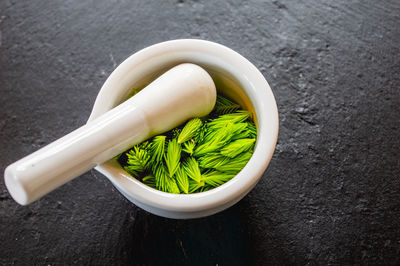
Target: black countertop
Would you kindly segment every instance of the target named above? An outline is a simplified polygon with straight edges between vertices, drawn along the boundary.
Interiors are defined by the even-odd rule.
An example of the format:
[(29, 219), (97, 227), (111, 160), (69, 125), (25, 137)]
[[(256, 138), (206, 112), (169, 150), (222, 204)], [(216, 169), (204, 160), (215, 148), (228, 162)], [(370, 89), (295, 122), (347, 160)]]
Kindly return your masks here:
[(0, 199), (0, 264), (9, 265), (247, 265), (381, 264), (390, 265), (400, 264), (400, 34), (400, 2), (396, 0), (386, 1), (285, 1), (52, 1), (25, 1), (3, 0), (0, 4), (0, 162), (2, 171), (9, 164), (73, 130), (86, 122), (98, 91), (107, 77), (120, 62), (136, 51), (155, 43), (178, 38), (199, 38), (221, 43), (241, 53), (258, 67), (270, 83), (276, 98), (280, 114), (280, 134), (275, 154), (261, 181), (244, 199), (226, 211), (210, 217), (193, 220), (175, 220), (157, 217), (136, 207), (117, 192), (106, 178), (92, 170), (27, 207), (18, 206), (10, 197), (2, 180)]

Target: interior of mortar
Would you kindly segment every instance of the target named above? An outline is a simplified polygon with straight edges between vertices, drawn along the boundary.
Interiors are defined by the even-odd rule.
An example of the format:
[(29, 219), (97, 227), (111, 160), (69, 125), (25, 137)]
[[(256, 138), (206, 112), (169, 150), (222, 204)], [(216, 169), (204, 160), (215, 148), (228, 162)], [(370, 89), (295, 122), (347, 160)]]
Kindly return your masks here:
[[(242, 109), (250, 111), (252, 114), (252, 118), (257, 128), (257, 118), (254, 106), (243, 88), (244, 84), (241, 84), (238, 79), (227, 71), (216, 66), (213, 66), (197, 62), (193, 62), (206, 70), (212, 78), (216, 86), (218, 93), (231, 99), (240, 105)], [(175, 62), (156, 69), (154, 68), (152, 72), (147, 72), (147, 75), (142, 75), (140, 79), (133, 80), (125, 90), (121, 90), (120, 96), (115, 105), (116, 106), (123, 102), (149, 84), (161, 75), (171, 68), (183, 62)], [(118, 170), (124, 172), (124, 176), (130, 176), (121, 166), (115, 158), (105, 163), (114, 169), (119, 168)], [(257, 146), (257, 140), (255, 145)]]

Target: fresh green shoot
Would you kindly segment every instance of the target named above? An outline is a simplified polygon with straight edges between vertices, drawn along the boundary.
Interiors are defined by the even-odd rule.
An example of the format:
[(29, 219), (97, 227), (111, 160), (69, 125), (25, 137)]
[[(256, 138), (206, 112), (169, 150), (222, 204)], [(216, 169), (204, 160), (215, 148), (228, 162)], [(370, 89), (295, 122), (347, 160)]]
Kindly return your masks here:
[(149, 175), (144, 177), (143, 176), (142, 181), (143, 183), (153, 188), (156, 188), (156, 184), (155, 177), (151, 175)]
[(168, 192), (170, 192), (176, 194), (180, 194), (180, 191), (176, 180), (172, 178), (167, 178), (168, 186)]
[(199, 190), (203, 189), (205, 185), (205, 181), (197, 182), (191, 179), (189, 179), (189, 193), (194, 193)]
[(162, 191), (167, 192), (169, 191), (168, 181), (168, 177), (164, 166), (163, 165), (159, 165), (158, 167), (153, 170), (154, 174), (156, 187), (157, 189)]
[(216, 104), (214, 110), (217, 114), (226, 114), (236, 112), (240, 107), (241, 106), (228, 99), (222, 96), (218, 95), (217, 96)]
[(198, 192), (203, 192), (213, 189), (214, 187), (207, 184), (204, 185), (198, 189)]
[(230, 159), (224, 156), (217, 152), (218, 153), (211, 153), (206, 156), (203, 156), (198, 159), (199, 163), (199, 166), (204, 169), (208, 169), (215, 168), (221, 166), (229, 161)]
[(211, 171), (203, 175), (202, 180), (207, 184), (208, 184), (213, 187), (216, 187), (221, 185), (233, 178), (236, 175), (231, 173), (226, 173), (218, 171)]
[(229, 160), (223, 164), (216, 167), (215, 168), (215, 169), (223, 172), (232, 173), (238, 173), (247, 163), (251, 157), (252, 156), (252, 152), (249, 151), (249, 152), (244, 153), (237, 156), (236, 157)]
[(256, 138), (257, 135), (257, 131), (255, 126), (254, 123), (247, 123), (246, 131), (247, 131), (250, 138)]
[(242, 110), (234, 113), (230, 113), (228, 114), (222, 115), (214, 119), (210, 122), (208, 124), (209, 127), (212, 128), (219, 128), (224, 126), (224, 124), (229, 123), (240, 123), (245, 121), (250, 118), (251, 113), (248, 111)]
[(137, 148), (147, 151), (145, 152), (149, 151), (151, 144), (149, 141), (145, 141), (136, 146), (139, 147)]
[(192, 140), (190, 140), (186, 142), (182, 145), (185, 146), (181, 149), (185, 152), (190, 155), (192, 155), (196, 146), (195, 142)]
[(172, 177), (175, 173), (179, 166), (181, 155), (181, 146), (177, 143), (176, 139), (174, 139), (168, 142), (167, 152), (165, 155), (165, 161), (168, 171), (170, 177)]
[(231, 133), (230, 137), (231, 135), (230, 141), (237, 139), (245, 138), (248, 134), (246, 133), (247, 123), (235, 123), (227, 122), (229, 123), (223, 122), (218, 122), (217, 126), (214, 126), (214, 128), (210, 128), (207, 133), (203, 140), (203, 143), (209, 142), (213, 140), (222, 128), (227, 127), (228, 127), (228, 131)]
[(182, 144), (182, 143), (187, 141), (191, 139), (196, 136), (199, 130), (202, 126), (203, 125), (202, 121), (198, 118), (194, 118), (196, 119), (192, 119), (188, 122), (186, 124), (180, 133), (178, 137), (178, 144)]
[(231, 141), (238, 139), (246, 138), (247, 132), (246, 134), (247, 123), (235, 123), (233, 129), (233, 137), (232, 135)]
[(207, 134), (208, 130), (208, 128), (207, 123), (203, 123), (203, 126), (200, 128), (198, 133), (193, 139), (196, 144), (201, 143), (205, 142), (204, 141), (205, 135)]
[(153, 138), (153, 140), (150, 149), (152, 153), (151, 161), (158, 163), (162, 162), (163, 156), (164, 158), (165, 148), (165, 144), (166, 136), (164, 136), (160, 135)]
[(138, 148), (136, 146), (127, 153), (126, 153), (128, 160), (127, 158), (127, 163), (128, 165), (124, 167), (125, 170), (132, 175), (136, 177), (139, 177), (141, 172), (142, 173), (144, 172), (148, 169), (150, 156), (146, 150)]
[(197, 147), (193, 155), (197, 157), (199, 156), (203, 156), (206, 154), (214, 152), (218, 150), (225, 145), (226, 145), (232, 136), (232, 132), (233, 124), (229, 123), (225, 126), (220, 128), (214, 131), (208, 133), (214, 137), (210, 138), (207, 135), (205, 138), (205, 142)]
[(189, 192), (189, 180), (187, 175), (184, 170), (180, 167), (179, 167), (176, 172), (175, 174), (176, 178), (177, 184), (182, 192), (186, 194), (190, 193)]
[(196, 159), (192, 157), (191, 157), (187, 159), (183, 165), (184, 167), (183, 166), (184, 171), (187, 175), (189, 177), (198, 183), (201, 182), (201, 172), (199, 166), (199, 165)]
[(239, 139), (234, 141), (222, 148), (221, 153), (223, 155), (228, 157), (233, 158), (240, 154), (240, 153), (245, 152), (249, 150), (254, 146), (255, 140), (256, 139), (250, 139), (244, 138), (246, 139)]
[(235, 129), (234, 135), (231, 139), (231, 141), (232, 141), (245, 138), (256, 138), (256, 133), (254, 134), (255, 127), (252, 123), (244, 122), (245, 123), (241, 123), (235, 124), (236, 128)]

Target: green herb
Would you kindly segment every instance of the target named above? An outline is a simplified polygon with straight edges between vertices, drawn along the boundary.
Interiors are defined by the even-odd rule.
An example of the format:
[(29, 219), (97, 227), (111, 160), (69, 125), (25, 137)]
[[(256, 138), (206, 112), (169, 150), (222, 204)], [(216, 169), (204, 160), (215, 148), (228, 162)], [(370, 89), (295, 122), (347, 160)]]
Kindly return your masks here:
[(231, 140), (233, 141), (239, 139), (247, 138), (251, 138), (255, 139), (257, 135), (255, 127), (253, 123), (245, 122), (243, 123), (239, 123), (235, 124), (236, 128), (235, 129), (234, 135)]
[(156, 184), (155, 177), (150, 175), (147, 175), (149, 176), (144, 176), (146, 177), (142, 178), (142, 182), (147, 185), (153, 188), (156, 188)]
[(141, 172), (142, 173), (144, 172), (148, 169), (149, 165), (149, 161), (150, 157), (147, 151), (138, 147), (135, 147), (126, 154), (128, 158), (127, 163), (128, 165), (124, 167), (125, 170), (132, 175), (136, 177), (139, 177)]
[(178, 144), (180, 144), (187, 141), (196, 136), (197, 133), (201, 127), (203, 123), (202, 122), (199, 118), (194, 118), (196, 119), (192, 119), (188, 122), (186, 124), (180, 133), (178, 137)]
[(249, 137), (254, 138), (256, 138), (257, 135), (257, 131), (255, 125), (252, 123), (247, 123), (246, 131), (248, 132)]
[(246, 121), (249, 117), (250, 118), (251, 113), (249, 111), (241, 110), (234, 113), (226, 114), (220, 116), (212, 120), (208, 125), (211, 128), (219, 128), (224, 126), (224, 124), (229, 123), (238, 123)]
[(197, 162), (195, 158), (191, 157), (187, 159), (183, 165), (184, 167), (184, 172), (192, 179), (199, 183), (200, 181), (201, 183), (201, 173), (198, 162)]
[(176, 180), (179, 187), (182, 191), (183, 193), (188, 194), (189, 192), (189, 180), (187, 175), (184, 170), (180, 167), (176, 172)]
[(203, 125), (199, 130), (198, 135), (193, 138), (193, 142), (198, 143), (202, 143), (204, 141), (205, 135), (206, 135), (208, 131), (208, 127), (206, 123), (203, 123)]
[(241, 153), (250, 150), (254, 145), (255, 139), (238, 139), (225, 146), (221, 151), (221, 154), (228, 157), (233, 158), (240, 154)]
[(184, 148), (182, 150), (190, 155), (192, 155), (194, 151), (196, 145), (194, 141), (192, 140), (190, 141), (189, 141), (183, 144)]
[(181, 155), (181, 146), (177, 143), (176, 139), (172, 139), (174, 140), (169, 141), (168, 145), (167, 152), (165, 155), (165, 161), (168, 171), (170, 177), (172, 177), (176, 171), (179, 166), (179, 163)]
[(158, 165), (158, 167), (156, 167), (153, 169), (155, 180), (155, 184), (157, 189), (162, 190), (160, 191), (168, 192), (169, 190), (167, 175), (164, 165)]
[(150, 150), (151, 148), (152, 155), (151, 160), (157, 164), (161, 162), (164, 156), (165, 148), (165, 142), (166, 136), (163, 136), (162, 135), (154, 137), (151, 146)]
[(232, 127), (233, 129), (233, 124), (229, 122), (229, 123), (222, 127), (209, 132), (205, 137), (203, 144), (199, 145), (196, 149), (193, 155), (196, 156), (202, 156), (208, 153), (210, 153), (214, 152), (218, 150), (226, 144), (228, 143), (231, 138), (233, 134)]
[(206, 156), (201, 157), (197, 160), (199, 160), (199, 164), (201, 168), (206, 169), (215, 168), (220, 166), (227, 162), (230, 159), (224, 156), (219, 153), (211, 153)]
[(250, 111), (240, 110), (240, 105), (218, 94), (214, 110), (206, 118), (195, 118), (190, 120), (183, 125), (168, 132), (163, 135), (156, 136), (133, 147), (116, 158), (127, 172), (147, 185), (151, 187), (162, 191), (176, 194), (181, 193), (187, 194), (207, 191), (223, 184), (231, 179), (246, 165), (252, 154), (257, 135), (257, 130), (251, 119)]
[(248, 161), (251, 157), (252, 156), (252, 152), (247, 152), (236, 156), (236, 157), (226, 161), (220, 165), (219, 165), (213, 168), (215, 169), (223, 172), (232, 173), (237, 173), (246, 165)]
[(199, 190), (203, 189), (203, 188), (205, 184), (205, 182), (204, 181), (198, 182), (195, 181), (191, 179), (189, 179), (189, 193), (194, 193)]
[(236, 175), (231, 173), (226, 173), (218, 171), (211, 171), (203, 175), (203, 181), (213, 187), (215, 187), (219, 186), (233, 178)]
[(234, 112), (240, 108), (240, 105), (239, 105), (228, 99), (219, 95), (217, 95), (216, 106), (215, 104), (214, 111), (218, 114), (225, 114)]
[(176, 180), (172, 178), (168, 178), (168, 192), (170, 192), (176, 194), (180, 194), (180, 191), (177, 184)]

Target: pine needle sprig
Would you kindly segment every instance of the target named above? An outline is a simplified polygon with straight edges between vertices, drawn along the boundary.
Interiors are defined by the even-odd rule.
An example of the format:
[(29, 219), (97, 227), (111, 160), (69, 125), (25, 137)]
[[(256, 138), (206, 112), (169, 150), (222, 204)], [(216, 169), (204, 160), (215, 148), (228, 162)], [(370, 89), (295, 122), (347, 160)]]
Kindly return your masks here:
[(209, 129), (210, 128), (218, 128), (222, 127), (227, 123), (240, 123), (245, 121), (250, 118), (251, 113), (245, 110), (241, 110), (234, 113), (231, 113), (223, 115), (211, 120), (208, 124)]
[[(228, 129), (231, 133), (231, 137), (230, 137), (229, 141), (233, 141), (234, 140), (248, 137), (250, 134), (247, 133), (247, 123), (232, 123), (228, 122), (230, 123), (225, 123), (225, 127), (228, 127)], [(203, 143), (206, 143), (212, 141), (219, 132), (224, 126), (220, 126), (212, 128), (209, 128), (208, 132), (203, 141)]]
[(161, 166), (155, 170), (154, 174), (156, 188), (162, 191), (177, 194), (181, 193), (180, 192), (180, 191), (177, 184), (175, 179), (169, 176), (164, 166)]
[(236, 128), (238, 129), (234, 132), (234, 136), (231, 138), (231, 142), (232, 141), (245, 138), (256, 138), (256, 131), (255, 127), (252, 123), (246, 122), (242, 123), (234, 124), (241, 128)]
[(167, 178), (168, 188), (168, 192), (176, 194), (180, 194), (180, 191), (176, 180), (172, 178)]
[(203, 192), (213, 189), (214, 187), (209, 185), (205, 183), (205, 185), (200, 188), (197, 192)]
[(217, 95), (216, 106), (215, 104), (214, 111), (218, 114), (226, 114), (236, 112), (240, 107), (241, 106), (228, 99), (220, 95)]
[(217, 152), (215, 153), (211, 153), (206, 156), (203, 156), (198, 158), (199, 166), (204, 169), (208, 169), (215, 168), (221, 166), (231, 159), (224, 156)]
[(160, 165), (160, 166), (153, 170), (154, 173), (156, 188), (159, 190), (166, 192), (168, 192), (169, 187), (168, 186), (168, 178), (166, 170), (164, 166), (162, 165)]
[(207, 123), (203, 123), (202, 127), (200, 128), (198, 133), (193, 139), (195, 143), (200, 144), (198, 143), (203, 143), (204, 141), (204, 139), (208, 131), (208, 127)]
[(201, 189), (205, 186), (205, 182), (203, 181), (197, 182), (191, 179), (189, 179), (189, 193), (194, 193)]
[(151, 144), (149, 141), (145, 141), (137, 145), (136, 146), (140, 149), (147, 151), (149, 151)]
[(202, 180), (207, 184), (213, 187), (217, 187), (223, 184), (231, 179), (235, 176), (235, 174), (222, 172), (218, 171), (211, 171), (203, 175)]
[(160, 135), (153, 138), (150, 148), (152, 154), (151, 161), (152, 161), (156, 164), (162, 162), (163, 156), (164, 158), (165, 148), (165, 144), (166, 136)]
[(196, 159), (192, 157), (191, 157), (187, 159), (183, 165), (183, 169), (184, 171), (187, 175), (189, 177), (198, 183), (201, 182), (201, 172), (199, 166), (199, 165)]
[(157, 188), (156, 184), (155, 177), (151, 175), (148, 175), (144, 177), (143, 176), (142, 181), (143, 183), (153, 188)]
[(247, 123), (235, 123), (233, 128), (232, 130), (233, 132), (231, 140), (232, 141), (237, 139), (246, 138), (247, 134)]
[(247, 128), (246, 128), (249, 133), (249, 137), (252, 138), (256, 138), (257, 134), (257, 130), (255, 125), (253, 123), (249, 123), (248, 121), (247, 126)]
[(202, 121), (198, 118), (194, 118), (187, 122), (186, 124), (180, 133), (178, 137), (178, 144), (180, 144), (189, 140), (195, 137), (202, 126), (203, 125)]
[(250, 150), (254, 147), (255, 139), (250, 139), (247, 138), (243, 139), (238, 139), (223, 147), (220, 153), (223, 155), (228, 157), (233, 158), (242, 153)]
[(126, 154), (127, 156), (127, 166), (124, 167), (125, 170), (131, 174), (136, 177), (139, 177), (141, 173), (145, 172), (149, 167), (149, 162), (150, 156), (148, 152), (147, 151), (136, 146), (135, 146)]
[(190, 193), (189, 192), (189, 180), (187, 175), (183, 169), (181, 168), (183, 167), (179, 167), (176, 172), (175, 175), (177, 183), (177, 184), (182, 192), (186, 194)]
[(208, 134), (205, 138), (205, 140), (202, 145), (197, 146), (193, 155), (198, 157), (204, 155), (208, 153), (211, 153), (216, 151), (229, 142), (229, 141), (232, 136), (232, 130), (233, 125), (232, 123), (228, 123), (223, 127), (217, 130), (211, 131)]
[(179, 166), (181, 155), (181, 146), (178, 144), (176, 139), (172, 139), (168, 143), (167, 151), (164, 157), (168, 172), (170, 177), (174, 175), (176, 171)]
[(187, 154), (192, 155), (196, 146), (195, 142), (192, 140), (188, 140), (190, 141), (185, 142), (183, 145), (182, 151), (186, 152)]
[(240, 154), (234, 158), (233, 158), (225, 163), (214, 168), (214, 169), (218, 170), (222, 172), (233, 173), (238, 173), (247, 163), (251, 157), (252, 156), (252, 152), (248, 151), (250, 152), (247, 152)]

